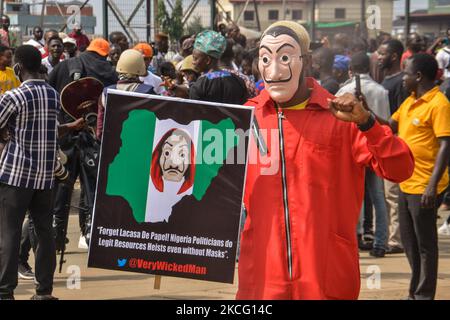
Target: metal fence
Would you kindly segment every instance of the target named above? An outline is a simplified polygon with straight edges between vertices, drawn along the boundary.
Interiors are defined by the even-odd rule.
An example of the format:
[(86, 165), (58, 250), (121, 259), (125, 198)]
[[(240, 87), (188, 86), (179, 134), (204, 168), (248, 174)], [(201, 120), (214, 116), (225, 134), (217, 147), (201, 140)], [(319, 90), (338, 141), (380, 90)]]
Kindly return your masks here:
[[(157, 20), (157, 5), (158, 1), (150, 0), (135, 0), (129, 1), (109, 0), (105, 0), (103, 13), (104, 25), (103, 27), (105, 36), (114, 31), (123, 31), (132, 42), (147, 41), (154, 39), (154, 34), (159, 31)], [(188, 28), (196, 27), (211, 28), (211, 0), (182, 0), (184, 27), (187, 33)], [(176, 0), (159, 0), (164, 2), (168, 13), (171, 14)]]

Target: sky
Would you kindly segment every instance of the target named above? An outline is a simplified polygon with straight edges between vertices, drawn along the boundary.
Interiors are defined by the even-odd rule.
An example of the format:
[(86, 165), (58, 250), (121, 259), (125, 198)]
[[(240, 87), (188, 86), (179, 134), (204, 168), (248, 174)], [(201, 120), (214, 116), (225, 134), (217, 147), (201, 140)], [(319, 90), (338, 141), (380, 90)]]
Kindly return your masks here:
[[(428, 0), (412, 0), (410, 1), (411, 5), (411, 12), (421, 9), (427, 9), (428, 7)], [(405, 7), (404, 9), (405, 4), (405, 0), (395, 0), (394, 3), (394, 15), (396, 16), (400, 15), (404, 15)]]

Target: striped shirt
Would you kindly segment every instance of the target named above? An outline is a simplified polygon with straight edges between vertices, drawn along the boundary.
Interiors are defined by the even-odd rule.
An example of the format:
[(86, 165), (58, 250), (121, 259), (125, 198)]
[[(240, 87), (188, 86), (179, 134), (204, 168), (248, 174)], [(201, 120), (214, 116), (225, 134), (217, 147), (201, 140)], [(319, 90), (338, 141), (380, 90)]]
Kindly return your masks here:
[(57, 118), (60, 108), (59, 93), (42, 80), (27, 80), (21, 86), (5, 93), (0, 99), (0, 128), (7, 127), (10, 134), (10, 139), (0, 157), (0, 183), (18, 187), (40, 190), (51, 189), (54, 183), (54, 170), (56, 155), (57, 131)]

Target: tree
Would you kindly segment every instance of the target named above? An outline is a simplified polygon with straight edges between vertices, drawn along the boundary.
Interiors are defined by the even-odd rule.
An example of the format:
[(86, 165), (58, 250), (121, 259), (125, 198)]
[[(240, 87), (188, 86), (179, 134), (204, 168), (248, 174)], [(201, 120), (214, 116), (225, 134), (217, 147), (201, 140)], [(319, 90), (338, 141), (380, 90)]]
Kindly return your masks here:
[(186, 29), (186, 34), (193, 35), (199, 33), (205, 29), (202, 24), (201, 21), (201, 16), (199, 15), (197, 15), (192, 18), (192, 20), (187, 24)]
[(182, 21), (183, 15), (182, 0), (176, 0), (174, 8), (172, 13), (170, 26), (171, 26), (170, 34), (171, 38), (176, 40), (178, 41), (183, 34), (183, 25)]
[(168, 34), (169, 33), (170, 17), (168, 13), (165, 5), (165, 1), (161, 0), (162, 1), (158, 1), (157, 18), (158, 24), (161, 31)]
[(170, 16), (165, 5), (165, 1), (161, 0), (158, 1), (158, 5), (157, 20), (161, 31), (168, 34), (171, 40), (178, 40), (183, 34), (183, 26), (182, 21), (183, 15), (182, 0), (176, 0), (174, 8)]

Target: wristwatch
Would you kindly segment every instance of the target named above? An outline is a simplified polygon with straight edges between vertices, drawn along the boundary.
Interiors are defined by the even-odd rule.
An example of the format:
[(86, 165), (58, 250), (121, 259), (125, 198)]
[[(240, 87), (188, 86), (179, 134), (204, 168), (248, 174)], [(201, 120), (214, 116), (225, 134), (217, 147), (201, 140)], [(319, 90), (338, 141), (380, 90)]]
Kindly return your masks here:
[(370, 130), (374, 125), (376, 121), (376, 119), (372, 112), (370, 112), (370, 115), (366, 123), (365, 123), (358, 125), (357, 126), (360, 131), (364, 132)]

